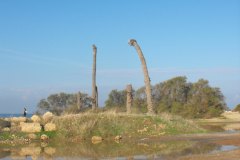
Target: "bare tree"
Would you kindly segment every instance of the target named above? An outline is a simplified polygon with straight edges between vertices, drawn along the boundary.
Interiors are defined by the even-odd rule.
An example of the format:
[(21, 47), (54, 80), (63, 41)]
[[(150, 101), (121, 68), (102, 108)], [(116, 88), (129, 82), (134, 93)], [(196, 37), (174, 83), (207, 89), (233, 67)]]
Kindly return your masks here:
[(134, 46), (137, 52), (140, 59), (144, 75), (144, 80), (146, 89), (145, 92), (146, 90), (147, 102), (148, 114), (152, 114), (154, 113), (153, 108), (152, 100), (151, 87), (150, 80), (147, 67), (146, 62), (144, 56), (140, 47), (135, 39), (131, 39), (129, 42), (129, 43), (130, 46)]
[(127, 84), (126, 90), (127, 94), (127, 98), (126, 105), (128, 115), (130, 112), (131, 114), (131, 107), (133, 102), (132, 91), (132, 85), (130, 84), (128, 86)]
[(98, 104), (97, 99), (97, 95), (96, 91), (97, 93), (96, 78), (96, 62), (97, 48), (94, 44), (92, 47), (93, 47), (93, 62), (92, 77), (92, 109), (94, 110), (98, 107), (97, 104)]

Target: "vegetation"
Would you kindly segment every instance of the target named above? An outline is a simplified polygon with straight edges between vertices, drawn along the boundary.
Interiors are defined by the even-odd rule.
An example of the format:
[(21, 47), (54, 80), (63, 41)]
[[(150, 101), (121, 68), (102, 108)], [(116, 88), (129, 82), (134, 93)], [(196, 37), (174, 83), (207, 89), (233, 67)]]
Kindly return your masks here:
[(233, 110), (233, 111), (238, 112), (240, 112), (240, 104), (238, 104)]
[[(86, 94), (82, 93), (74, 94), (61, 93), (59, 94), (53, 94), (47, 97), (47, 99), (43, 99), (38, 103), (37, 108), (38, 108), (37, 113), (41, 114), (42, 113), (49, 111), (55, 114), (55, 115), (59, 115), (63, 113), (77, 113), (81, 111), (79, 110), (83, 110), (91, 107), (91, 97), (90, 97)], [(78, 107), (77, 102), (78, 102), (77, 98), (78, 98), (81, 97), (81, 108)], [(77, 95), (80, 94), (80, 96)]]
[[(224, 97), (219, 88), (215, 88), (210, 86), (207, 80), (201, 79), (194, 83), (187, 82), (187, 78), (182, 76), (173, 78), (164, 82), (159, 83), (151, 87), (152, 89), (152, 102), (155, 107), (155, 112), (160, 113), (166, 112), (183, 116), (189, 118), (207, 118), (216, 117), (220, 115), (223, 111), (227, 109), (224, 99)], [(71, 94), (61, 93), (59, 94), (53, 94), (46, 98), (48, 99), (42, 99), (38, 104), (38, 113), (42, 113), (46, 111), (50, 111), (57, 115), (60, 115), (64, 113), (78, 113), (91, 107), (92, 103), (92, 98), (86, 94), (82, 93), (76, 94)], [(127, 94), (126, 90), (112, 90), (109, 95), (105, 103), (105, 110), (108, 110), (114, 108), (121, 112), (126, 112), (126, 106)], [(133, 93), (133, 102), (131, 110), (132, 113), (147, 113), (149, 110), (147, 106), (145, 87), (140, 88), (132, 91)], [(78, 107), (79, 100), (77, 98), (81, 97), (81, 108)], [(240, 107), (236, 107), (236, 111)]]
[[(188, 83), (186, 77), (177, 77), (158, 84), (152, 87), (152, 95), (153, 103), (158, 113), (167, 112), (180, 115), (191, 118), (207, 118), (219, 116), (227, 108), (224, 99), (224, 97), (219, 88), (210, 87), (208, 81), (203, 79), (198, 80), (198, 82), (194, 83)], [(113, 90), (109, 95), (108, 99), (105, 104), (107, 108), (116, 107), (121, 109), (119, 110), (125, 110), (126, 98), (126, 91), (122, 90), (122, 91)], [(137, 89), (134, 93), (134, 98), (133, 107), (135, 111), (140, 112), (146, 112), (146, 107), (147, 105), (146, 100), (145, 87), (141, 87), (143, 88)]]
[(141, 114), (133, 114), (129, 115), (125, 113), (118, 113), (111, 111), (96, 113), (90, 112), (86, 112), (81, 114), (69, 115), (62, 116), (54, 118), (54, 122), (58, 127), (58, 136), (63, 137), (84, 139), (86, 138), (90, 138), (93, 136), (101, 136), (104, 138), (113, 138), (118, 135), (121, 135), (125, 137), (131, 137), (152, 136), (169, 135), (189, 133), (200, 133), (206, 131), (199, 127), (194, 123), (190, 121), (185, 120), (178, 116), (173, 116), (166, 114), (162, 114), (159, 116), (149, 116)]

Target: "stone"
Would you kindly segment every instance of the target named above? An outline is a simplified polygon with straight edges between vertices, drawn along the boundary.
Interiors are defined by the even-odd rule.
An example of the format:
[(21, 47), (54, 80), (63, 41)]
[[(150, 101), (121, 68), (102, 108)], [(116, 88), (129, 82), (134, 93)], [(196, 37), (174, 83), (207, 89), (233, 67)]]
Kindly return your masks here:
[(53, 123), (47, 123), (44, 127), (44, 131), (56, 131), (56, 125)]
[(42, 142), (43, 141), (48, 141), (49, 139), (49, 138), (46, 134), (42, 134), (40, 138)]
[(22, 132), (31, 133), (40, 132), (41, 131), (41, 127), (40, 123), (22, 123), (21, 126), (21, 130)]
[(6, 127), (1, 130), (5, 132), (10, 132), (10, 128), (8, 127)]
[(91, 139), (93, 144), (95, 144), (99, 143), (103, 141), (103, 138), (99, 136), (93, 136), (92, 139)]
[(32, 121), (36, 123), (40, 123), (41, 122), (41, 118), (39, 116), (35, 115), (34, 114), (31, 118)]
[(114, 139), (118, 141), (122, 139), (122, 136), (121, 135), (117, 135)]
[(52, 120), (54, 115), (50, 112), (46, 112), (42, 117), (45, 124), (51, 122), (51, 120)]
[(8, 121), (1, 119), (0, 120), (0, 128), (2, 128), (11, 127), (11, 123)]

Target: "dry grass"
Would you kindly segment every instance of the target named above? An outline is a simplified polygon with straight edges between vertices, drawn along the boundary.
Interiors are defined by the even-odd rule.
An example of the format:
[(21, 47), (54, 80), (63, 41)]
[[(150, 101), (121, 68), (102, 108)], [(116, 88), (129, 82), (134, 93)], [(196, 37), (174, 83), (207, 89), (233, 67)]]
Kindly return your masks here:
[(220, 123), (229, 122), (240, 122), (240, 113), (238, 112), (227, 111), (223, 113), (222, 112), (221, 117), (208, 119), (200, 119), (196, 121), (201, 122), (207, 122), (216, 123), (220, 122), (218, 123), (222, 122)]
[(157, 115), (152, 116), (141, 114), (134, 114), (118, 113), (113, 110), (104, 112), (96, 113), (91, 112), (91, 111), (75, 115), (67, 115), (59, 117), (55, 117), (54, 122), (57, 126), (58, 132), (60, 137), (65, 137), (74, 138), (78, 137), (80, 139), (89, 138), (93, 136), (101, 136), (104, 138), (112, 138), (118, 135), (126, 136), (130, 137), (149, 136), (153, 136), (168, 135), (184, 133), (184, 134), (191, 133), (195, 133), (204, 132), (204, 130), (199, 127), (191, 121), (187, 121), (180, 117), (167, 114)]

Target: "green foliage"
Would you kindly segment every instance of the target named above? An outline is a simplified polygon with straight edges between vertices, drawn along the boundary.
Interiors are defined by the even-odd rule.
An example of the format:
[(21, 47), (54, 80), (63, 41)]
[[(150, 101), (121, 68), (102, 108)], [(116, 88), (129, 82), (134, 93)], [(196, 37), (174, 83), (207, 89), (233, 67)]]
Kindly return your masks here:
[(240, 104), (238, 104), (234, 109), (233, 111), (238, 112), (240, 112)]
[(113, 90), (112, 90), (109, 95), (108, 99), (105, 103), (105, 105), (107, 108), (114, 107), (125, 107), (126, 103), (126, 91), (122, 90), (123, 91)]
[[(185, 117), (192, 118), (207, 118), (219, 116), (227, 108), (224, 99), (224, 97), (219, 88), (214, 88), (209, 86), (209, 82), (207, 80), (201, 79), (195, 83), (191, 83), (187, 82), (187, 77), (176, 77), (161, 83), (152, 86), (152, 94), (153, 102), (155, 109), (157, 113), (166, 112), (181, 115)], [(144, 113), (147, 111), (146, 106), (147, 106), (146, 99), (145, 87), (142, 87), (134, 92), (133, 97), (134, 98), (133, 105), (133, 111), (138, 112)], [(110, 93), (108, 101), (107, 99), (106, 104), (107, 108), (114, 107), (125, 107), (126, 97), (125, 91), (120, 91), (114, 90)]]
[(178, 116), (174, 116), (167, 114), (162, 114), (159, 116), (148, 116), (141, 114), (130, 114), (132, 115), (124, 114), (119, 114), (115, 112), (106, 111), (106, 112), (95, 113), (87, 112), (82, 114), (61, 116), (54, 119), (54, 123), (58, 126), (58, 137), (70, 138), (78, 137), (83, 139), (87, 138), (91, 138), (93, 136), (101, 136), (104, 138), (112, 138), (118, 135), (135, 137), (148, 136), (153, 136), (178, 134), (197, 133), (202, 133), (206, 131), (202, 129), (199, 126), (192, 122), (184, 119)]
[[(57, 115), (59, 115), (63, 113), (63, 112), (72, 113), (77, 113), (81, 111), (77, 108), (77, 94), (70, 94), (64, 93), (60, 93), (58, 94), (53, 94), (47, 97), (47, 99), (43, 99), (38, 103), (37, 108), (38, 108), (37, 113), (43, 113), (47, 111), (49, 111)], [(87, 94), (81, 93), (80, 92), (81, 97), (81, 101), (83, 105), (83, 109), (86, 108), (91, 107), (91, 99)]]

